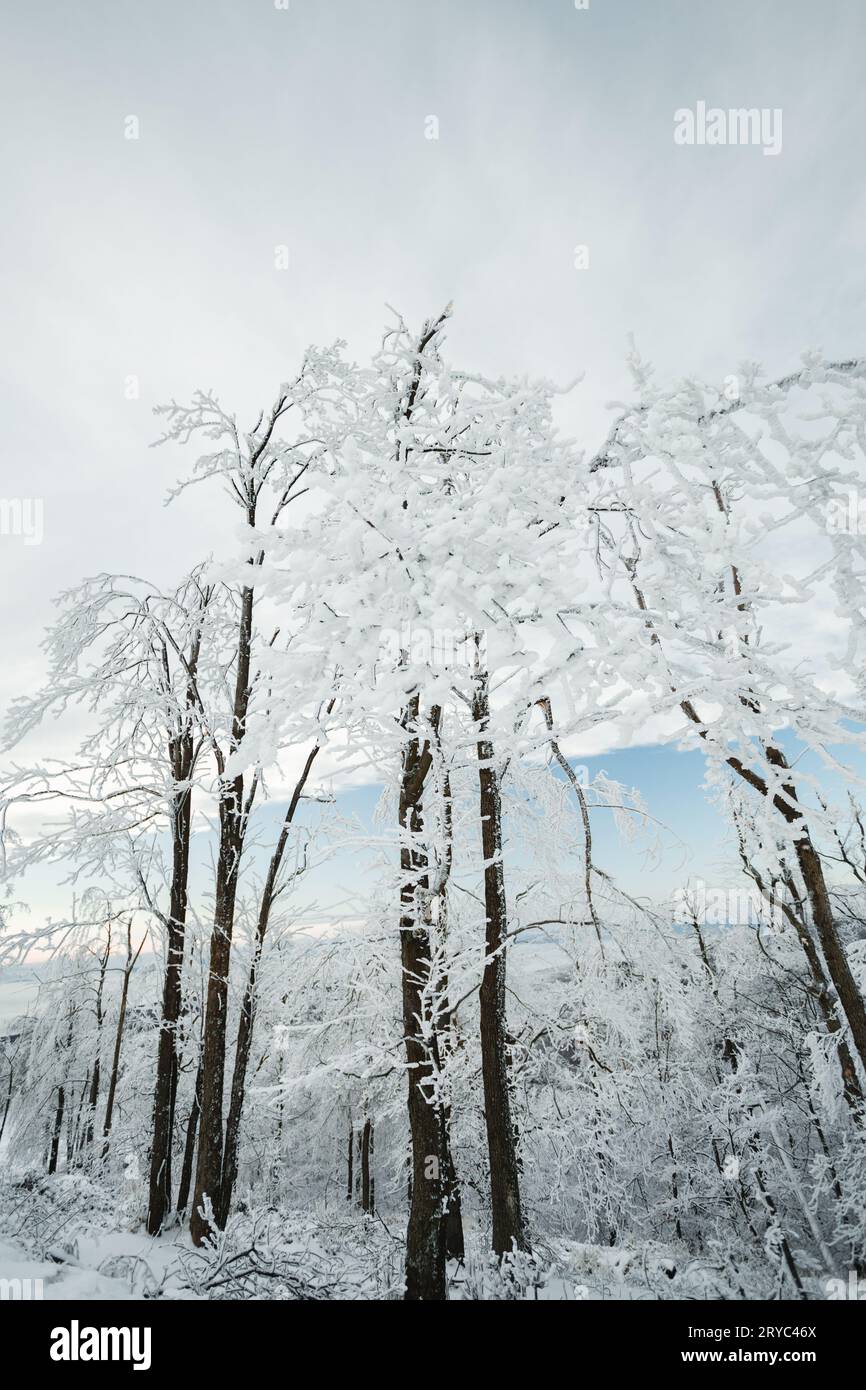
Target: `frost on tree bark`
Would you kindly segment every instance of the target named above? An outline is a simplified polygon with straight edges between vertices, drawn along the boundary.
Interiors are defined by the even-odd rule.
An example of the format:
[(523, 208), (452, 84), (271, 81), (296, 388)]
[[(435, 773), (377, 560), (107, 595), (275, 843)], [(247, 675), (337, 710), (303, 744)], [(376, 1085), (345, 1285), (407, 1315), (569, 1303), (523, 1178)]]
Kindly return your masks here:
[(103, 1010), (103, 1003), (105, 979), (111, 948), (111, 926), (109, 921), (106, 942), (103, 953), (99, 959), (99, 975), (95, 998), (96, 1037), (94, 1053), (94, 1060), (90, 1078), (86, 1120), (82, 1144), (90, 1149), (93, 1144), (96, 1112), (99, 1096), (101, 1073), (101, 1041), (104, 1017)]
[(178, 1213), (184, 1212), (188, 1206), (196, 1148), (200, 1110), (201, 1078), (201, 1062), (199, 1058), (192, 1102), (187, 1121), (184, 1151), (176, 1207)]
[[(811, 909), (811, 913), (828, 971), (849, 1026), (855, 1046), (866, 1072), (866, 1009), (863, 997), (853, 977), (835, 922), (821, 859), (815, 848), (800, 806), (787, 758), (775, 744), (765, 746), (765, 756), (769, 766), (785, 775), (781, 796), (774, 796), (774, 804), (790, 826), (795, 827), (795, 854)], [(849, 1101), (859, 1083), (846, 1061), (844, 1053), (840, 1050), (839, 1055)], [(723, 516), (729, 516), (728, 508), (718, 482), (713, 480), (713, 489), (716, 505)], [(744, 597), (738, 568), (732, 565), (731, 574), (734, 595), (740, 600)], [(758, 700), (749, 694), (741, 699), (747, 709), (759, 712)], [(763, 795), (769, 794), (765, 784)], [(742, 776), (744, 772), (741, 766), (738, 770)]]
[[(452, 1118), (450, 1105), (442, 1100), (440, 1119), (444, 1160), (443, 1172), (446, 1208), (446, 1254), (448, 1259), (462, 1259), (465, 1252), (460, 1188), (452, 1146)], [(453, 860), (453, 817), (450, 775), (445, 771), (442, 775), (440, 801), (442, 848), (435, 894), (431, 895), (431, 912), (435, 911), (435, 928), (440, 946), (444, 948), (448, 934), (448, 886)], [(449, 978), (443, 950), (442, 960), (435, 983), (434, 995), (440, 1001), (436, 1017), (440, 1061), (446, 1062), (452, 1051), (452, 1016), (449, 1004)], [(433, 729), (437, 748), (441, 752), (440, 728), (437, 720)]]
[[(866, 1073), (866, 1011), (863, 998), (854, 978), (842, 943), (838, 933), (827, 889), (823, 865), (804, 826), (796, 844), (797, 860), (811, 906), (813, 919), (828, 972), (833, 983), (863, 1067)], [(856, 1077), (847, 1072), (846, 1080), (849, 1090), (859, 1087)], [(844, 1055), (840, 1052), (844, 1072), (845, 1068)]]
[(204, 1209), (205, 1200), (211, 1204), (215, 1215), (219, 1211), (223, 1152), (223, 1101), (228, 999), (228, 981), (238, 875), (243, 836), (242, 813), (243, 779), (239, 777), (230, 781), (221, 793), (219, 812), (220, 840), (216, 879), (214, 923), (211, 940), (205, 1022), (202, 1049), (202, 1079), (200, 1097), (199, 1141), (190, 1229), (194, 1243), (200, 1245), (211, 1232), (211, 1223)]
[(415, 728), (420, 711), (417, 694), (409, 701), (402, 724), (408, 735), (402, 757), (399, 805), (401, 844), (400, 942), (401, 950), (403, 1022), (408, 1078), (408, 1107), (412, 1156), (411, 1192), (406, 1254), (406, 1299), (429, 1301), (446, 1299), (445, 1175), (443, 1171), (441, 1112), (430, 1089), (435, 1086), (439, 1065), (437, 1033), (430, 1020), (431, 940), (419, 906), (421, 895), (428, 890), (427, 856), (421, 842), (423, 828), (422, 793), (433, 760), (428, 742), (422, 743)]
[(15, 1072), (14, 1061), (12, 1057), (7, 1055), (5, 1059), (8, 1068), (6, 1093), (2, 1116), (0, 1116), (0, 1141), (2, 1141), (4, 1131), (11, 1104), (14, 1086)]
[[(434, 758), (430, 739), (419, 738), (420, 697), (417, 692), (407, 702), (401, 721), (407, 738), (403, 748), (399, 805), (402, 880), (400, 925), (404, 1038), (408, 1065), (408, 1104), (412, 1151), (407, 1236), (406, 1299), (446, 1299), (446, 1260), (449, 1250), (462, 1252), (462, 1229), (456, 1173), (449, 1142), (450, 1115), (435, 1091), (442, 1060), (440, 1053), (441, 1002), (447, 995), (447, 977), (433, 969), (434, 951), (430, 927), (431, 888), (429, 854), (421, 839), (424, 826), (423, 793)], [(411, 374), (398, 411), (408, 429), (423, 393), (422, 382), (430, 349), (450, 312), (450, 305), (441, 315), (425, 324), (413, 351)], [(441, 708), (431, 711), (428, 731), (432, 739), (438, 739)], [(398, 435), (396, 460), (406, 463), (410, 449)]]
[(63, 1065), (63, 1078), (57, 1089), (57, 1101), (48, 1157), (47, 1171), (49, 1175), (56, 1174), (59, 1158), (61, 1133), (67, 1101), (66, 1084), (66, 1074), (68, 1066), (68, 1057), (72, 1050), (73, 1030), (73, 1014), (70, 1010), (68, 1020), (65, 1044), (55, 1039), (55, 1053), (66, 1052), (67, 1060)]
[(59, 1085), (58, 1090), (57, 1105), (55, 1113), (54, 1127), (52, 1133), (49, 1159), (47, 1171), (49, 1175), (54, 1175), (57, 1170), (62, 1127), (64, 1115), (66, 1094), (64, 1085)]
[(372, 1159), (374, 1148), (374, 1131), (371, 1119), (367, 1117), (364, 1123), (361, 1138), (361, 1205), (364, 1213), (370, 1215), (374, 1214), (374, 1180), (372, 1172)]
[[(862, 1066), (866, 1072), (866, 1004), (855, 980), (836, 926), (821, 859), (814, 846), (787, 759), (781, 749), (768, 741), (763, 750), (768, 767), (781, 774), (783, 779), (778, 790), (764, 777), (733, 755), (722, 755), (724, 761), (738, 777), (770, 802), (794, 833), (795, 855), (809, 905), (811, 918), (832, 985), (850, 1031), (851, 1039)], [(679, 698), (680, 707), (705, 743), (710, 744), (710, 732), (689, 698)], [(627, 568), (638, 606), (643, 613), (648, 612), (645, 596), (636, 581), (636, 560), (627, 561)], [(741, 695), (741, 702), (752, 714), (760, 714), (760, 707), (753, 694)], [(661, 641), (649, 617), (647, 623), (652, 645), (661, 651)], [(739, 579), (735, 572), (735, 590), (739, 585)], [(853, 1088), (848, 1080), (845, 1088), (850, 1092)], [(855, 1076), (853, 1083), (859, 1090), (859, 1081)]]
[[(223, 1107), (229, 976), (236, 896), (245, 828), (244, 775), (226, 778), (224, 758), (220, 757), (219, 840), (203, 1042), (198, 1153), (190, 1227), (193, 1242), (200, 1246), (210, 1233), (211, 1225), (204, 1206), (206, 1201), (216, 1215), (220, 1211), (223, 1157)], [(250, 678), (254, 591), (246, 585), (241, 594), (231, 740), (232, 752), (238, 748), (244, 735), (250, 697)], [(252, 527), (255, 523), (255, 510), (252, 506), (247, 519)]]
[(477, 751), (478, 761), (486, 920), (485, 964), (479, 998), (483, 1088), (490, 1173), (493, 1250), (499, 1255), (528, 1248), (520, 1198), (515, 1125), (511, 1112), (509, 1089), (505, 998), (507, 911), (504, 879), (501, 792), (493, 745), (487, 733), (490, 715), (488, 678), (482, 670), (476, 676), (472, 712), (478, 732)]
[(143, 935), (138, 949), (133, 954), (132, 945), (132, 927), (131, 920), (127, 925), (127, 946), (126, 961), (124, 965), (111, 1071), (108, 1088), (103, 1129), (102, 1161), (105, 1162), (108, 1156), (114, 1107), (120, 1071), (120, 1060), (127, 1012), (130, 980), (139, 956), (147, 938)]
[(238, 1170), (238, 1150), (247, 1071), (252, 1041), (255, 1014), (257, 975), (269, 911), (268, 888), (266, 884), (258, 921), (251, 962), (240, 1011), (228, 1115), (226, 1123), (225, 1141), (218, 1201), (215, 1205), (218, 1224), (224, 1226), (229, 1214)]
[[(818, 947), (811, 934), (798, 890), (791, 874), (786, 874), (783, 880), (790, 896), (792, 906), (784, 902), (778, 903), (749, 857), (743, 832), (738, 828), (741, 861), (747, 875), (752, 878), (764, 898), (779, 906), (793, 927), (805, 955), (813, 985), (816, 1002), (828, 1032), (835, 1038), (845, 1100), (856, 1120), (862, 1119), (863, 1095), (853, 1057), (839, 1018), (836, 995)], [(709, 968), (702, 941), (700, 937), (703, 962)], [(808, 1107), (813, 1114), (811, 1103), (807, 1098)]]
[[(182, 1001), (182, 982), (187, 904), (192, 803), (189, 783), (194, 759), (193, 731), (188, 728), (169, 747), (173, 779), (177, 787), (172, 818), (172, 872), (167, 930), (167, 948), (153, 1112), (153, 1134), (151, 1151), (147, 1229), (150, 1235), (158, 1234), (171, 1207), (172, 1197), (171, 1163), (178, 1076), (177, 1033)], [(189, 663), (194, 673), (198, 653), (195, 649)]]
[[(239, 589), (230, 738), (223, 749), (206, 717), (208, 740), (217, 766), (219, 826), (213, 924), (211, 935), (203, 1037), (198, 1153), (190, 1225), (193, 1242), (199, 1246), (210, 1232), (211, 1211), (216, 1219), (220, 1209), (224, 1150), (223, 1120), (229, 974), (239, 873), (247, 823), (259, 784), (258, 774), (252, 774), (247, 788), (243, 771), (230, 770), (228, 761), (238, 753), (245, 736), (252, 692), (251, 670), (255, 574), (265, 558), (263, 549), (248, 556), (248, 577)], [(198, 392), (190, 408), (173, 403), (162, 410), (169, 418), (169, 427), (160, 442), (174, 439), (186, 443), (194, 432), (203, 430), (210, 439), (222, 439), (227, 446), (197, 462), (196, 478), (222, 476), (249, 529), (255, 531), (266, 488), (273, 490), (275, 504), (268, 525), (274, 527), (286, 506), (299, 494), (293, 490), (311, 463), (310, 457), (297, 456), (276, 437), (278, 422), (305, 396), (307, 363), (292, 387), (285, 383), (269, 412), (261, 412), (252, 431), (241, 440), (235, 418), (225, 413), (213, 397)], [(289, 478), (290, 458), (297, 471)], [(205, 713), (197, 698), (198, 714)]]
[[(244, 774), (227, 775), (227, 754), (211, 739), (219, 776), (219, 843), (203, 1040), (198, 1153), (190, 1225), (193, 1242), (200, 1246), (211, 1231), (210, 1210), (218, 1223), (223, 1208), (222, 1191), (224, 1168), (224, 1093), (229, 975), (237, 889), (247, 823), (259, 783), (255, 774), (246, 789)], [(266, 417), (261, 414), (252, 435), (248, 437), (249, 455), (242, 459), (234, 420), (218, 412), (217, 433), (228, 433), (233, 442), (227, 474), (234, 497), (240, 503), (247, 526), (255, 531), (262, 492), (282, 451), (273, 441), (277, 423), (295, 403), (286, 387)], [(229, 757), (237, 753), (245, 737), (252, 692), (252, 658), (255, 572), (265, 559), (263, 550), (249, 557), (250, 579), (240, 590)], [(300, 463), (292, 479), (278, 483), (278, 499), (269, 523), (273, 528), (285, 507), (298, 495), (293, 490), (309, 465), (309, 459)]]
[[(855, 980), (836, 926), (821, 859), (813, 844), (784, 752), (769, 744), (764, 752), (768, 764), (786, 776), (780, 792), (774, 792), (766, 780), (736, 757), (728, 757), (724, 760), (745, 782), (771, 801), (775, 808), (794, 831), (796, 859), (809, 904), (812, 920), (828, 972), (862, 1066), (866, 1072), (866, 1004)], [(680, 706), (692, 722), (698, 725), (703, 724), (689, 700), (683, 700)], [(706, 738), (706, 729), (699, 728), (700, 737)]]
[[(277, 843), (271, 857), (262, 894), (252, 955), (240, 1013), (225, 1139), (218, 1213), (219, 1224), (224, 1225), (229, 1215), (238, 1169), (238, 1151), (247, 1072), (254, 1029), (258, 970), (273, 905), (280, 892), (279, 877), (293, 822), (312, 768), (322, 745), (317, 741), (311, 748), (293, 791)], [(335, 702), (332, 698), (325, 713), (330, 713)]]

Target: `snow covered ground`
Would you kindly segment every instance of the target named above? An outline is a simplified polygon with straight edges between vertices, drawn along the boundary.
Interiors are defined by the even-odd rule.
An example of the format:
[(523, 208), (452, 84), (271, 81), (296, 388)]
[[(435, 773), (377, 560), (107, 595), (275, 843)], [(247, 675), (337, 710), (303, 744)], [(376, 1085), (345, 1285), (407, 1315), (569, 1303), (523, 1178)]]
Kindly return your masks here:
[[(44, 1299), (94, 1300), (143, 1299), (239, 1299), (390, 1300), (402, 1298), (403, 1241), (378, 1221), (332, 1208), (315, 1212), (265, 1211), (234, 1216), (216, 1245), (195, 1251), (184, 1226), (153, 1240), (144, 1233), (134, 1200), (113, 1210), (107, 1191), (82, 1175), (47, 1177), (8, 1171), (0, 1177), (0, 1279), (41, 1280)], [(531, 1259), (520, 1260), (512, 1275), (504, 1278), (481, 1241), (471, 1236), (466, 1262), (449, 1265), (449, 1297), (460, 1300), (648, 1300), (719, 1296), (709, 1272), (694, 1266), (678, 1271), (672, 1253), (649, 1243), (641, 1249), (610, 1248), (564, 1241), (542, 1242)]]
[(108, 1300), (131, 1299), (135, 1297), (126, 1282), (100, 1274), (97, 1269), (75, 1264), (33, 1258), (21, 1247), (3, 1240), (0, 1244), (0, 1278), (9, 1281), (20, 1281), (26, 1286), (38, 1288), (41, 1283), (42, 1297), (46, 1300)]

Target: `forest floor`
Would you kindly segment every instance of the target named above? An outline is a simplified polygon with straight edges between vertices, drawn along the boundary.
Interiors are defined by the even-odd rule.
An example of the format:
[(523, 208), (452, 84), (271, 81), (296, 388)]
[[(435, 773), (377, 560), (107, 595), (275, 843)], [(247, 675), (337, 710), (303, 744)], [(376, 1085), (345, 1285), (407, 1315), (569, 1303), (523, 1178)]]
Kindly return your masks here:
[[(237, 1213), (209, 1248), (194, 1249), (185, 1226), (176, 1226), (155, 1240), (143, 1232), (141, 1191), (138, 1185), (119, 1200), (106, 1187), (81, 1174), (47, 1176), (8, 1169), (0, 1175), (0, 1279), (41, 1280), (45, 1299), (100, 1300), (156, 1298), (212, 1299), (394, 1300), (402, 1297), (403, 1240), (380, 1220), (324, 1204), (312, 1212), (265, 1208)], [(466, 1260), (449, 1265), (449, 1297), (461, 1300), (647, 1300), (730, 1296), (710, 1268), (678, 1256), (655, 1243), (629, 1249), (590, 1245), (561, 1239), (538, 1241), (532, 1259), (523, 1257), (506, 1277), (485, 1248), (483, 1237), (469, 1232)]]

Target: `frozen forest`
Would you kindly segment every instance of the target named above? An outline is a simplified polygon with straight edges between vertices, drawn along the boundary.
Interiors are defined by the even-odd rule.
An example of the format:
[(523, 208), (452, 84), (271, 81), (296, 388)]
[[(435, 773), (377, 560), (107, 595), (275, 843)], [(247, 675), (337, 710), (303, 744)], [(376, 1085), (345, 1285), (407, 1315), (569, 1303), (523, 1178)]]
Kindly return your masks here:
[[(393, 312), (368, 360), (352, 361), (343, 343), (311, 348), (247, 421), (208, 389), (158, 408), (157, 442), (189, 461), (170, 501), (183, 508), (208, 489), (231, 518), (226, 553), (182, 558), (170, 588), (145, 575), (97, 573), (63, 592), (45, 644), (44, 684), (14, 701), (6, 723), (1, 847), (9, 900), (2, 961), (39, 981), (32, 1003), (3, 1037), (0, 1249), (9, 1265), (64, 1282), (70, 1296), (350, 1299), (803, 1299), (827, 1297), (828, 1283), (866, 1267), (866, 830), (863, 817), (866, 538), (849, 514), (866, 469), (866, 361), (807, 353), (778, 380), (745, 363), (721, 382), (664, 379), (633, 349), (631, 394), (593, 449), (559, 428), (560, 402), (581, 384), (482, 375), (450, 357), (451, 304), (415, 326)], [(705, 794), (723, 814), (733, 870), (720, 901), (692, 883), (665, 901), (623, 886), (628, 868), (651, 860), (663, 831), (651, 799), (580, 760), (580, 748), (602, 726), (624, 742), (651, 727), (703, 758)], [(71, 907), (46, 921), (13, 911), (35, 869), (59, 868)], [(347, 853), (369, 869), (339, 918), (324, 923), (315, 898)], [(817, 607), (828, 615), (827, 651), (800, 650), (797, 613)], [(74, 757), (55, 756), (55, 720), (77, 709), (83, 731)], [(352, 815), (335, 789), (354, 782), (380, 789), (372, 816)], [(38, 729), (45, 756), (24, 764), (14, 750)], [(593, 848), (611, 821), (616, 852)]]
[[(601, 1390), (688, 1361), (812, 1361), (827, 1384), (860, 1344), (851, 1322), (866, 1294), (866, 2), (856, 0), (147, 0), (6, 5), (0, 48), (0, 286), (4, 331), (0, 488), (0, 1311), (29, 1376), (57, 1362), (121, 1362), (186, 1390), (244, 1376), (293, 1375), (298, 1341), (316, 1375), (332, 1369), (331, 1309), (382, 1304), (577, 1304), (563, 1330), (600, 1363)], [(402, 1326), (378, 1335), (378, 1366), (418, 1379)], [(312, 1302), (326, 1306), (327, 1336), (291, 1324)], [(533, 1378), (550, 1375), (533, 1329), (521, 1339)], [(368, 1324), (336, 1351), (370, 1366)]]

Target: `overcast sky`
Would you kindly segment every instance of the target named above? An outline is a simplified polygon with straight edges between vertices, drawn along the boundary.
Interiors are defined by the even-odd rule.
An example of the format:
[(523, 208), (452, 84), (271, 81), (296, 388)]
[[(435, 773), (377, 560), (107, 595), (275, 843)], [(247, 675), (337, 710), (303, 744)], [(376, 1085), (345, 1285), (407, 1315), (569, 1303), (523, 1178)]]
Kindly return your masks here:
[[(866, 58), (866, 7), (861, 0), (592, 0), (587, 11), (568, 0), (294, 0), (285, 11), (267, 0), (155, 0), (74, 5), (44, 0), (5, 11), (0, 98), (4, 204), (0, 264), (4, 316), (2, 497), (43, 500), (43, 544), (0, 535), (3, 650), (2, 699), (29, 687), (43, 669), (38, 644), (55, 592), (99, 570), (121, 570), (172, 581), (194, 556), (224, 545), (228, 529), (218, 495), (199, 488), (164, 510), (165, 489), (191, 460), (147, 447), (157, 431), (151, 406), (211, 385), (228, 405), (253, 416), (295, 366), (306, 343), (342, 336), (359, 357), (377, 340), (389, 301), (413, 321), (455, 300), (449, 352), (468, 368), (587, 378), (563, 416), (591, 449), (606, 427), (605, 403), (627, 390), (623, 359), (629, 330), (663, 375), (698, 371), (719, 380), (746, 356), (782, 372), (810, 345), (841, 355), (864, 351)], [(782, 150), (773, 158), (756, 146), (680, 146), (673, 139), (674, 111), (697, 104), (782, 110)], [(589, 247), (589, 268), (575, 268), (577, 245)], [(288, 246), (288, 270), (274, 265), (277, 246)], [(131, 376), (139, 380), (140, 398), (127, 400)]]

